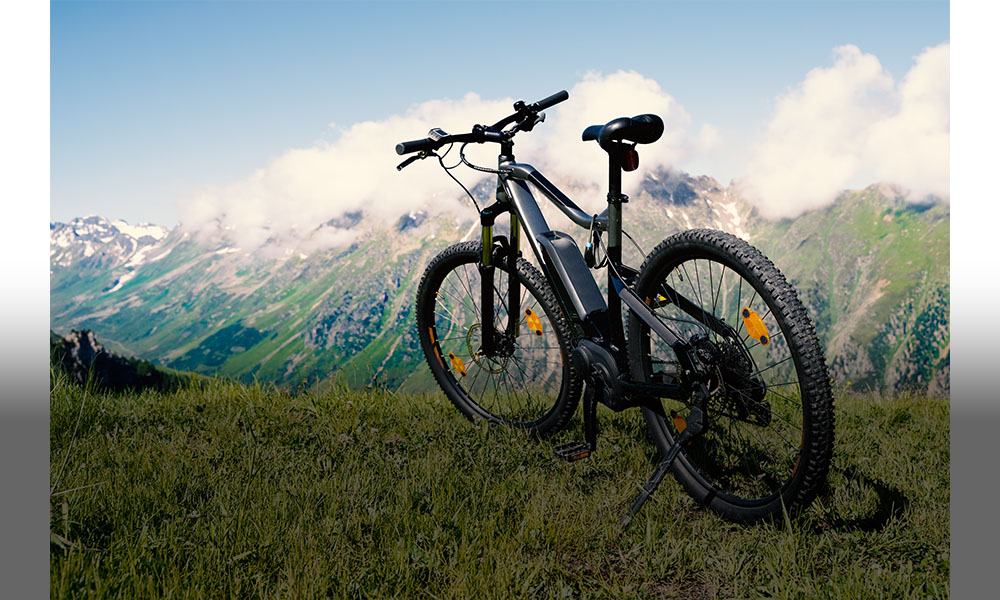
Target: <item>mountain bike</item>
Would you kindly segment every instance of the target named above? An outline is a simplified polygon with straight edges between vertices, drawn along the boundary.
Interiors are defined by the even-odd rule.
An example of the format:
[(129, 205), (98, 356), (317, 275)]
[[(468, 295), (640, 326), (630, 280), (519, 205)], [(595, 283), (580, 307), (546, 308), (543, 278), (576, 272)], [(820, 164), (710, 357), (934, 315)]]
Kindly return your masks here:
[[(434, 156), (480, 210), (481, 238), (448, 247), (430, 262), (420, 283), (415, 308), (421, 346), (433, 375), (445, 394), (466, 417), (523, 428), (543, 439), (566, 427), (583, 397), (584, 439), (554, 446), (555, 456), (571, 462), (588, 457), (597, 450), (597, 404), (615, 411), (639, 408), (660, 454), (659, 462), (621, 522), (625, 527), (670, 471), (697, 503), (733, 521), (750, 522), (800, 510), (813, 500), (828, 474), (833, 442), (833, 402), (824, 354), (806, 310), (783, 275), (759, 250), (729, 233), (705, 229), (686, 230), (661, 241), (636, 270), (622, 262), (623, 213), (622, 174), (638, 168), (637, 145), (655, 143), (663, 133), (663, 120), (650, 113), (587, 127), (581, 136), (608, 154), (609, 184), (606, 209), (598, 215), (587, 214), (534, 167), (514, 160), (514, 137), (544, 122), (544, 110), (570, 97), (563, 91), (534, 103), (515, 102), (514, 113), (490, 125), (475, 125), (470, 132), (453, 135), (433, 128), (426, 138), (397, 144), (397, 154), (414, 154), (396, 168)], [(496, 176), (495, 201), (481, 209), (474, 196), (450, 171), (461, 164)], [(537, 190), (589, 236), (583, 253), (572, 237), (549, 227), (531, 190)], [(496, 169), (473, 164), (464, 156), (467, 144), (499, 144)], [(509, 234), (494, 235), (497, 217), (509, 212)], [(591, 269), (606, 269), (606, 295), (591, 274)], [(526, 241), (541, 270), (523, 258), (522, 243)], [(444, 159), (458, 143), (459, 162), (446, 167)]]

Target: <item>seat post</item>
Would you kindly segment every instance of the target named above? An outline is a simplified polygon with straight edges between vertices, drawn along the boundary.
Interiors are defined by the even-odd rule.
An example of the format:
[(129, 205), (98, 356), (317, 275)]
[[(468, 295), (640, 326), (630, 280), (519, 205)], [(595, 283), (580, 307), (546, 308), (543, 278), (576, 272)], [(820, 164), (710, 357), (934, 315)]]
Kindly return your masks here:
[[(627, 197), (621, 193), (622, 169), (618, 157), (618, 148), (619, 144), (615, 144), (615, 148), (608, 152), (609, 160), (608, 225), (608, 242), (607, 257), (609, 262), (617, 269), (621, 264), (622, 246), (622, 203), (627, 201)], [(621, 315), (621, 300), (612, 281), (612, 269), (608, 268), (608, 312), (610, 319), (610, 330), (612, 343), (620, 351), (624, 352), (624, 330)]]
[[(609, 204), (609, 215), (608, 228), (609, 240), (608, 244), (609, 250), (616, 247), (620, 250), (621, 244), (621, 204), (628, 199), (621, 194), (622, 169), (617, 157), (617, 151), (608, 152), (609, 158), (609, 190), (607, 199)], [(617, 258), (620, 262), (620, 252)]]

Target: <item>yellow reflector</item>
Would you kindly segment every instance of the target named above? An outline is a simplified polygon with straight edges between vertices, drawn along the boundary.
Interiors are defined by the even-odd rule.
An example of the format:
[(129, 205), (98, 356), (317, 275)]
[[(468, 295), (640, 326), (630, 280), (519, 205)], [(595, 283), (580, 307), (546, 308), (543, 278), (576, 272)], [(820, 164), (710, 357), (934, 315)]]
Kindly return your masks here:
[(686, 428), (686, 420), (675, 411), (671, 409), (671, 418), (678, 433), (682, 433)]
[(741, 312), (746, 329), (750, 336), (760, 341), (761, 345), (769, 345), (769, 336), (767, 328), (757, 313), (748, 307), (744, 307)]
[(464, 361), (453, 353), (449, 353), (449, 357), (454, 368), (462, 377), (466, 377), (466, 371)]
[(530, 309), (526, 309), (526, 321), (528, 328), (532, 330), (537, 336), (543, 336), (543, 329), (542, 324), (538, 316)]

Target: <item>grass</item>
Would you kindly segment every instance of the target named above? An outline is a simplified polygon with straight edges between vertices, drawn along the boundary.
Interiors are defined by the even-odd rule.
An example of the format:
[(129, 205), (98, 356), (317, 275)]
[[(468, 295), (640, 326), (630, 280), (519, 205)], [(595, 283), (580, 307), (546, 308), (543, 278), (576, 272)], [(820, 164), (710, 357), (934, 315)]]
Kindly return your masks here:
[(949, 402), (916, 396), (839, 395), (836, 454), (828, 492), (804, 513), (776, 525), (737, 526), (696, 507), (671, 477), (624, 534), (615, 524), (652, 468), (651, 446), (644, 439), (639, 414), (602, 412), (601, 436), (596, 457), (571, 465), (552, 459), (550, 442), (536, 442), (516, 431), (471, 425), (441, 395), (415, 396), (333, 389), (293, 395), (263, 386), (218, 381), (173, 393), (99, 394), (55, 377), (51, 397), (51, 596), (57, 598), (370, 598), (924, 598), (949, 596)]

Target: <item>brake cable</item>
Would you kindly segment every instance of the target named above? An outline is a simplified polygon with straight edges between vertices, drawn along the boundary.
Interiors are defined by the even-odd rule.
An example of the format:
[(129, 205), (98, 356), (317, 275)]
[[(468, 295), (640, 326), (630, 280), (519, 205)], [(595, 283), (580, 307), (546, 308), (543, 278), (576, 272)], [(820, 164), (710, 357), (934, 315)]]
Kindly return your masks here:
[(468, 142), (461, 144), (459, 151), (461, 162), (467, 166), (475, 170), (482, 172), (493, 174), (498, 174), (501, 172), (498, 170), (489, 168), (476, 165), (470, 162), (466, 157), (464, 153), (464, 149), (470, 143)]
[(622, 233), (631, 241), (633, 245), (639, 253), (640, 257), (645, 257), (646, 255), (633, 237), (626, 231), (622, 228)]
[(592, 269), (598, 269), (602, 268), (607, 264), (608, 256), (606, 251), (601, 261), (597, 261), (597, 249), (602, 243), (601, 234), (600, 229), (596, 226), (598, 215), (592, 216), (588, 237), (590, 238), (585, 248), (584, 259), (588, 267)]
[(444, 162), (444, 157), (450, 153), (454, 145), (455, 144), (450, 144), (447, 151), (442, 155), (438, 155), (437, 153), (433, 153), (438, 159), (440, 165), (447, 175), (453, 179), (465, 192), (472, 201), (478, 212), (482, 212), (482, 211), (475, 197), (461, 181), (451, 173), (451, 170), (456, 168), (465, 161), (464, 153), (463, 152), (465, 144), (460, 147), (460, 153), (461, 161), (450, 167), (446, 166)]
[[(447, 175), (453, 179), (465, 192), (472, 201), (478, 212), (482, 210), (473, 194), (469, 190), (451, 171), (459, 166), (459, 164), (463, 164), (476, 171), (492, 174), (500, 174), (499, 170), (481, 166), (470, 162), (465, 155), (464, 151), (466, 146), (472, 142), (464, 142), (459, 147), (460, 162), (450, 167), (444, 164), (444, 157), (448, 155), (454, 147), (454, 143), (450, 144), (444, 154), (440, 155), (433, 151), (429, 151), (416, 156), (412, 157), (396, 168), (400, 170), (415, 160), (428, 157), (432, 155), (438, 158), (440, 165)], [(520, 130), (529, 131), (537, 124), (544, 121), (544, 113), (538, 113), (526, 117), (504, 133), (511, 137)]]

